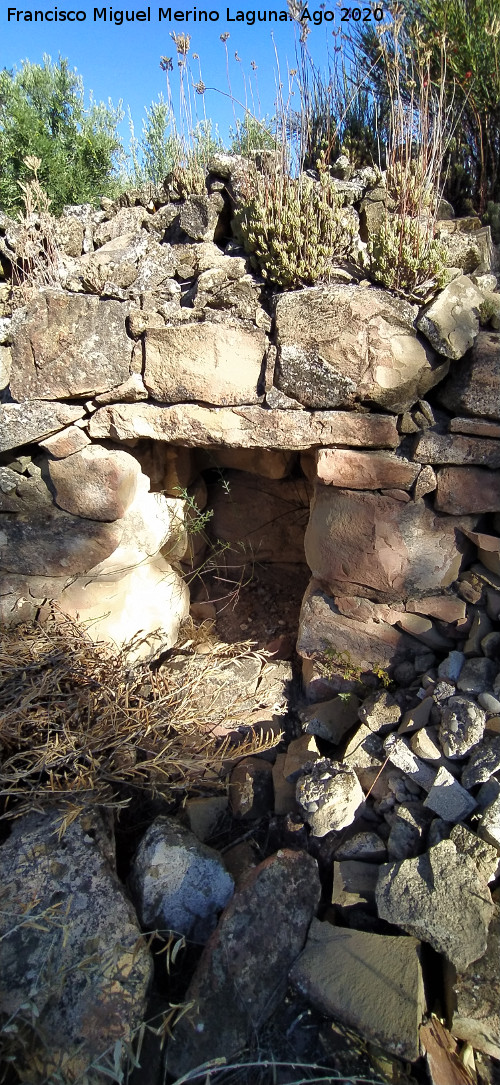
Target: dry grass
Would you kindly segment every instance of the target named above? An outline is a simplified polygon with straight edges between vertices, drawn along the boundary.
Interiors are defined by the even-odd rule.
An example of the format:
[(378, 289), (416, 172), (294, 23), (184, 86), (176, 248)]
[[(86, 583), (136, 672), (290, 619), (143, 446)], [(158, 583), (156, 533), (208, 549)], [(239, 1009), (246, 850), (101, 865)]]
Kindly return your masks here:
[(50, 801), (66, 804), (68, 818), (74, 817), (90, 802), (117, 807), (129, 801), (132, 789), (156, 790), (171, 800), (192, 791), (221, 786), (230, 760), (274, 745), (258, 735), (231, 752), (231, 738), (216, 737), (214, 729), (238, 716), (239, 690), (231, 694), (231, 703), (214, 695), (214, 687), (229, 659), (244, 659), (253, 654), (250, 642), (224, 646), (205, 639), (205, 655), (197, 654), (192, 631), (176, 651), (182, 668), (169, 661), (154, 673), (145, 663), (129, 668), (125, 651), (115, 652), (106, 644), (92, 642), (84, 628), (54, 613), (45, 625), (20, 626), (4, 634), (0, 654), (0, 817), (14, 817)]

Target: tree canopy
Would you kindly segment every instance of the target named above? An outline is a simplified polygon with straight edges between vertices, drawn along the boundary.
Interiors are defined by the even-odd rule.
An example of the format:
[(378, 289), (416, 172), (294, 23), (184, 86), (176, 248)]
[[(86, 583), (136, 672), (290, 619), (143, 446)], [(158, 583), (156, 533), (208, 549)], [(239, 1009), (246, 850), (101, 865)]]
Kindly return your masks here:
[(112, 191), (122, 147), (116, 128), (123, 116), (121, 109), (91, 99), (86, 108), (83, 81), (76, 71), (70, 68), (67, 60), (60, 58), (55, 63), (46, 55), (41, 65), (25, 61), (18, 71), (0, 71), (0, 208), (9, 213), (14, 213), (21, 203), (21, 191), (17, 182), (25, 180), (29, 173), (24, 160), (29, 156), (40, 159), (39, 179), (51, 202), (51, 209), (57, 214), (65, 204), (88, 202), (95, 203), (100, 196)]

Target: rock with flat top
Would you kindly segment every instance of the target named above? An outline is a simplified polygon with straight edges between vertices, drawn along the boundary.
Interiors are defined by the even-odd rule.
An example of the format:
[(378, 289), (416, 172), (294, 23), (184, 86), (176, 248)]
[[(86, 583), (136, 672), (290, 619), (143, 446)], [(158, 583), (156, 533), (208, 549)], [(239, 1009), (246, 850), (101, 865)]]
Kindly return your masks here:
[(445, 766), (441, 765), (438, 769), (433, 783), (424, 802), (424, 806), (449, 823), (459, 822), (467, 818), (476, 808), (476, 802), (469, 792), (463, 788)]
[(266, 345), (264, 332), (255, 328), (228, 327), (206, 322), (145, 331), (145, 361), (144, 382), (153, 399), (170, 404), (199, 400), (207, 404), (221, 405), (257, 403), (259, 396), (258, 389)]
[(470, 856), (459, 852), (451, 840), (444, 840), (417, 858), (382, 866), (376, 892), (376, 898), (379, 917), (397, 925), (410, 934), (427, 942), (454, 964), (458, 970), (464, 970), (484, 954), (486, 948), (488, 929), (494, 910), (490, 892), (486, 883), (479, 873), (476, 864)]
[(414, 1060), (419, 1054), (418, 1030), (425, 1008), (425, 999), (418, 941), (412, 938), (400, 938), (341, 928), (313, 919), (305, 948), (293, 967), (290, 976), (291, 982), (320, 1013), (336, 1018), (382, 1047), (405, 1059)]

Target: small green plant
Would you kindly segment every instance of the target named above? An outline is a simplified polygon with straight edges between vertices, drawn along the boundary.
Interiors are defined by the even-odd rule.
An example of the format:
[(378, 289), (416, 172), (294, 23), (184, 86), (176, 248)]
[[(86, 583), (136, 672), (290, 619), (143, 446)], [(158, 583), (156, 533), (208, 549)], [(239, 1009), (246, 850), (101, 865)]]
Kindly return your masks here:
[(278, 162), (269, 172), (254, 173), (247, 202), (236, 212), (234, 225), (235, 233), (251, 256), (252, 261), (264, 278), (272, 285), (286, 288), (313, 284), (319, 280), (327, 279), (333, 256), (348, 256), (354, 235), (353, 219), (346, 210), (324, 165), (320, 163), (318, 183), (303, 174), (296, 178), (288, 176), (284, 162)]
[(175, 488), (177, 494), (185, 504), (185, 518), (184, 522), (188, 535), (198, 535), (205, 531), (206, 526), (214, 515), (214, 509), (201, 510), (193, 497), (186, 488), (181, 486)]
[(446, 284), (446, 253), (444, 247), (431, 236), (428, 225), (422, 223), (417, 219), (396, 215), (388, 216), (369, 243), (370, 270), (373, 278), (395, 292), (421, 302)]
[[(344, 680), (361, 683), (362, 674), (366, 672), (357, 664), (353, 660), (348, 651), (339, 651), (325, 641), (319, 662), (321, 674), (328, 679), (340, 675)], [(392, 684), (388, 671), (376, 663), (371, 671), (387, 690)], [(351, 691), (344, 691), (338, 694), (341, 700), (348, 702), (352, 695)]]

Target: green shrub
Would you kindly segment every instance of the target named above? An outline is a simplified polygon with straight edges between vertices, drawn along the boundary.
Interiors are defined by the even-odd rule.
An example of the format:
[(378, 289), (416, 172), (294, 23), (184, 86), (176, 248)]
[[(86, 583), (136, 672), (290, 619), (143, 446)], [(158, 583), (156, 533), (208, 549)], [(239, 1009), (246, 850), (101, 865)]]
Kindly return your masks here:
[(235, 233), (251, 256), (253, 264), (270, 284), (286, 288), (302, 285), (309, 285), (326, 278), (333, 258), (348, 255), (354, 234), (353, 217), (343, 208), (334, 184), (324, 168), (320, 170), (318, 183), (303, 174), (296, 178), (290, 177), (280, 163), (268, 173), (255, 173), (247, 202), (236, 212), (234, 226)]
[(370, 270), (373, 277), (391, 290), (419, 301), (441, 288), (446, 283), (446, 254), (443, 246), (430, 235), (428, 227), (416, 219), (397, 215), (387, 217), (369, 245)]

